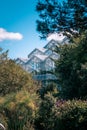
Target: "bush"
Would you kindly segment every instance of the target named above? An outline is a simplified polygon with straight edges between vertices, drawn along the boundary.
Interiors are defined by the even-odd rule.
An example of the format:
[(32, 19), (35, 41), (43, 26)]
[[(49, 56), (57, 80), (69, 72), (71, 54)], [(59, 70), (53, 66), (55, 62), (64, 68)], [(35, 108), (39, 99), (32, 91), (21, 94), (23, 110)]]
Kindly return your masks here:
[(40, 104), (40, 105), (38, 113), (38, 117), (37, 115), (35, 122), (36, 130), (50, 130), (54, 129), (54, 118), (53, 120), (54, 117), (53, 116), (52, 109), (54, 106), (56, 102), (56, 98), (54, 98), (54, 96), (50, 93), (46, 94), (45, 94), (44, 98)]
[(5, 96), (3, 95), (9, 94), (13, 92), (17, 92), (21, 90), (23, 88), (28, 89), (26, 90), (31, 92), (31, 93), (37, 90), (38, 89), (38, 85), (37, 84), (32, 78), (30, 74), (25, 71), (18, 65), (13, 62), (15, 61), (10, 60), (6, 60), (1, 63), (0, 64), (0, 96)]
[(39, 94), (42, 99), (44, 99), (44, 96), (48, 93), (50, 92), (54, 97), (57, 97), (59, 92), (58, 89), (57, 85), (55, 83), (51, 83), (45, 86), (42, 86), (39, 90)]
[[(42, 105), (39, 110), (39, 115), (36, 121), (39, 122), (35, 125), (38, 127), (38, 130), (66, 130), (86, 130), (87, 128), (87, 101), (82, 101), (80, 100), (76, 101), (78, 100), (66, 101), (60, 100), (56, 101), (56, 104), (54, 101), (54, 106), (52, 102), (53, 102), (53, 101), (50, 96), (50, 100), (44, 101), (43, 107)], [(47, 101), (51, 101), (49, 102)]]
[(87, 101), (83, 101), (79, 100), (78, 101), (74, 100), (70, 101), (61, 101), (63, 102), (59, 101), (61, 102), (58, 101), (56, 104), (55, 109), (53, 108), (54, 117), (55, 121), (54, 121), (55, 123), (55, 127), (56, 125), (55, 130), (59, 129), (57, 130), (86, 130), (87, 126)]
[[(20, 92), (9, 94), (3, 97), (0, 97), (0, 110), (4, 111), (4, 115), (2, 112), (2, 117), (0, 117), (2, 121), (3, 118), (3, 125), (6, 125), (7, 123), (8, 129), (9, 130), (25, 130), (29, 123), (29, 127), (33, 127), (33, 125), (35, 117), (38, 107), (39, 102), (39, 98), (37, 94), (33, 93), (34, 94), (31, 94), (25, 90), (21, 90)], [(6, 120), (5, 121), (5, 116), (8, 119)]]

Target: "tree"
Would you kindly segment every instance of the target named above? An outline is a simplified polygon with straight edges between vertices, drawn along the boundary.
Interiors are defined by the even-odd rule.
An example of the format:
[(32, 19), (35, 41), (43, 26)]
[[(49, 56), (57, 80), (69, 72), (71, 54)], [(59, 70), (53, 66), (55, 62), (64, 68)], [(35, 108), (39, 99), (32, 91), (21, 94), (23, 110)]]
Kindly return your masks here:
[(75, 35), (87, 29), (87, 1), (85, 0), (70, 0), (64, 1), (60, 3), (59, 0), (38, 0), (38, 2), (36, 8), (36, 9), (39, 14), (39, 18), (41, 19), (37, 20), (37, 30), (42, 34), (41, 37), (42, 38), (46, 38), (50, 32), (51, 33), (57, 32), (57, 33), (61, 31), (66, 32), (70, 32), (71, 34), (77, 36)]
[(39, 87), (35, 87), (35, 83), (36, 85), (37, 86), (37, 84), (32, 78), (31, 74), (30, 74), (22, 69), (23, 68), (18, 65), (12, 60), (8, 58), (8, 51), (4, 52), (3, 52), (1, 48), (0, 59), (0, 96), (3, 96), (7, 94), (12, 92), (16, 92), (20, 90), (25, 87), (25, 89), (30, 89), (28, 90), (32, 92), (30, 93), (32, 93), (38, 89), (38, 88)]
[(4, 95), (12, 92), (16, 92), (23, 88), (23, 87), (28, 88), (29, 86), (29, 91), (33, 92), (31, 91), (36, 87), (32, 86), (34, 85), (34, 81), (32, 79), (31, 75), (25, 71), (19, 66), (14, 63), (14, 61), (10, 60), (5, 60), (4, 62), (0, 64), (0, 95)]
[(66, 99), (81, 98), (86, 98), (87, 96), (87, 80), (86, 82), (87, 74), (87, 55), (86, 57), (87, 53), (87, 32), (79, 38), (74, 38), (73, 41), (75, 43), (70, 44), (60, 45), (59, 50), (57, 48), (59, 55), (60, 53), (60, 58), (57, 60), (55, 62), (56, 67), (55, 72), (58, 77), (59, 81), (59, 85), (61, 86), (60, 93), (61, 96)]
[(8, 59), (7, 52), (2, 52), (2, 50), (1, 49), (0, 60), (0, 118), (1, 124), (2, 122), (6, 129), (12, 130), (26, 130), (31, 129), (29, 130), (34, 130), (33, 124), (34, 122), (35, 117), (39, 104), (39, 97), (37, 92), (39, 88), (39, 84), (35, 81), (33, 80), (31, 75), (24, 70), (18, 65), (13, 61), (10, 59)]
[[(62, 31), (65, 32), (66, 35), (68, 31), (69, 36), (72, 36), (72, 43), (70, 44), (60, 45), (57, 50), (56, 52), (60, 55), (60, 58), (55, 62), (56, 68), (55, 72), (59, 80), (59, 84), (61, 87), (60, 92), (63, 98), (69, 99), (76, 98), (86, 98), (87, 94), (87, 90), (86, 88), (87, 84), (86, 80), (87, 74), (87, 68), (86, 70), (87, 64), (87, 60), (86, 56), (87, 52), (86, 53), (87, 45), (87, 31), (86, 33), (87, 25), (87, 1), (85, 0), (70, 0), (64, 1), (61, 3), (60, 4), (58, 0), (51, 1), (53, 0), (45, 0), (43, 1), (39, 0), (37, 5), (36, 7), (37, 11), (39, 14), (40, 20), (37, 21), (37, 30), (41, 33), (43, 38), (46, 38), (50, 32), (51, 33)], [(75, 34), (79, 34), (78, 37), (76, 37), (77, 35)]]

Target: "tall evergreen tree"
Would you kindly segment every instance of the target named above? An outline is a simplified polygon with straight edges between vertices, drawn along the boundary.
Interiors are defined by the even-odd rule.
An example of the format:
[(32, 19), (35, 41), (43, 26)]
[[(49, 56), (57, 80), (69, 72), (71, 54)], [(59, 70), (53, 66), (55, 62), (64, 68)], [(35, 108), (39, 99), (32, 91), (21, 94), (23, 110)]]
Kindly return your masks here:
[(59, 85), (61, 86), (60, 93), (61, 97), (63, 97), (65, 99), (82, 98), (87, 98), (87, 80), (86, 82), (87, 76), (87, 32), (85, 33), (78, 38), (74, 38), (73, 41), (74, 43), (62, 45), (60, 45), (59, 50), (57, 48), (57, 53), (61, 54), (60, 55), (60, 58), (57, 60), (55, 62), (56, 67), (55, 72), (59, 80)]

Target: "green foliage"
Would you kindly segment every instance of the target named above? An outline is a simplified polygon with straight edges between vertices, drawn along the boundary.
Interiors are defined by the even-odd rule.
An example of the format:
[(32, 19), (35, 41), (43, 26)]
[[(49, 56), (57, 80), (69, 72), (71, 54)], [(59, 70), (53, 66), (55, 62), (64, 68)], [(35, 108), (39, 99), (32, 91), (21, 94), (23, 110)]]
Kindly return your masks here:
[[(70, 0), (64, 1), (60, 4), (59, 0), (38, 0), (37, 4), (36, 9), (39, 14), (39, 20), (37, 20), (37, 31), (41, 34), (41, 38), (45, 38), (51, 33), (57, 32), (57, 33), (61, 31), (70, 38), (72, 38), (70, 44), (59, 45), (56, 51), (60, 56), (55, 62), (56, 67), (55, 69), (55, 73), (58, 78), (59, 92), (59, 96), (60, 100), (58, 100), (54, 97), (52, 91), (53, 93), (54, 89), (51, 91), (52, 86), (48, 87), (42, 91), (43, 97), (39, 108), (38, 115), (35, 122), (36, 128), (36, 129), (41, 130), (86, 130), (87, 128), (87, 100), (84, 101), (83, 99), (87, 99), (87, 30), (87, 1), (85, 0)], [(60, 99), (62, 98), (67, 100), (67, 101)]]
[(20, 66), (16, 65), (14, 61), (8, 59), (6, 54), (1, 52), (0, 57), (1, 57), (0, 62), (0, 123), (2, 123), (5, 127), (8, 130), (26, 130), (31, 129), (29, 130), (34, 130), (34, 126), (33, 126), (36, 113), (38, 109), (39, 103), (39, 97), (37, 93), (37, 91), (39, 88), (39, 84), (35, 81), (32, 78), (30, 74), (23, 70)]
[(52, 99), (54, 98), (50, 96), (46, 96), (44, 101), (42, 101), (40, 108), (39, 115), (36, 121), (36, 125), (38, 129), (38, 130), (42, 129), (40, 130), (86, 130), (87, 126), (87, 101), (75, 100), (69, 101), (71, 100), (67, 101), (59, 100)]
[(74, 100), (70, 101), (67, 101), (66, 103), (66, 101), (61, 104), (61, 105), (57, 103), (55, 109), (53, 108), (54, 117), (55, 121), (54, 119), (55, 124), (55, 128), (53, 129), (58, 130), (56, 129), (61, 130), (68, 130), (66, 129), (71, 130), (85, 130), (87, 127), (87, 101), (83, 101), (79, 100), (78, 101)]
[[(39, 90), (39, 94), (42, 99), (44, 99), (44, 97), (47, 93), (51, 93), (54, 97), (57, 97), (59, 92), (58, 89), (57, 84), (53, 83), (49, 83), (48, 85), (44, 86), (42, 86)], [(51, 81), (50, 80), (50, 82), (51, 82)]]
[[(51, 33), (62, 31), (67, 32), (67, 31), (71, 33), (71, 34), (75, 36), (79, 33), (74, 32), (73, 30), (77, 30), (77, 31), (81, 32), (85, 30), (86, 28), (87, 30), (87, 4), (86, 0), (67, 0), (67, 1), (65, 0), (60, 2), (60, 0), (38, 0), (38, 2), (36, 8), (37, 13), (38, 11), (39, 17), (41, 19), (37, 20), (37, 29), (40, 33), (42, 38), (46, 38), (50, 32)], [(72, 30), (70, 29), (74, 29)]]
[[(87, 80), (86, 82), (87, 76), (87, 34), (86, 30), (81, 36), (82, 37), (74, 38), (73, 39), (73, 43), (69, 44), (59, 45), (56, 51), (60, 55), (59, 59), (55, 61), (56, 67), (56, 71), (55, 69), (56, 75), (57, 77), (58, 75), (60, 89), (59, 90), (60, 100), (57, 100), (53, 94), (54, 89), (50, 87), (52, 87), (52, 85), (48, 86), (45, 90), (43, 88), (43, 96), (42, 101), (39, 108), (38, 115), (35, 122), (35, 125), (38, 130), (81, 130), (85, 130), (87, 127), (87, 100), (81, 100), (87, 98)], [(61, 99), (61, 98), (66, 99), (68, 100), (66, 101)], [(79, 100), (74, 100), (76, 98)], [(74, 99), (73, 100), (69, 100), (72, 99)]]
[(33, 80), (32, 79), (31, 75), (29, 74), (25, 71), (19, 66), (14, 63), (14, 61), (10, 60), (4, 60), (3, 63), (0, 64), (0, 95), (2, 95), (2, 96), (12, 92), (16, 92), (20, 90), (24, 87), (26, 89), (27, 87), (27, 90), (33, 92), (34, 90), (35, 89), (39, 89), (35, 87), (34, 84), (35, 84)]
[(87, 96), (87, 87), (86, 89), (87, 84), (86, 80), (87, 74), (87, 55), (86, 57), (87, 51), (87, 31), (85, 34), (78, 38), (74, 38), (74, 43), (68, 44), (60, 45), (59, 49), (57, 49), (57, 53), (61, 54), (60, 55), (60, 58), (57, 60), (55, 62), (56, 67), (55, 72), (58, 77), (59, 81), (59, 85), (61, 86), (60, 93), (61, 97), (66, 99), (79, 98), (86, 98)]
[[(0, 109), (4, 111), (4, 119), (6, 116), (7, 120), (6, 122), (8, 126), (8, 129), (11, 130), (22, 130), (22, 129), (24, 130), (24, 127), (26, 127), (28, 121), (30, 124), (30, 126), (31, 128), (34, 122), (35, 115), (38, 107), (39, 102), (39, 98), (37, 94), (34, 93), (32, 94), (24, 89), (16, 93), (9, 94), (3, 97), (0, 97)], [(4, 125), (4, 122), (3, 123)]]
[(54, 120), (53, 116), (52, 109), (53, 108), (56, 101), (56, 98), (53, 97), (52, 94), (49, 93), (45, 95), (44, 98), (40, 104), (40, 106), (38, 112), (38, 116), (36, 118), (35, 123), (36, 129), (41, 130), (52, 130), (54, 127), (54, 121), (52, 120)]

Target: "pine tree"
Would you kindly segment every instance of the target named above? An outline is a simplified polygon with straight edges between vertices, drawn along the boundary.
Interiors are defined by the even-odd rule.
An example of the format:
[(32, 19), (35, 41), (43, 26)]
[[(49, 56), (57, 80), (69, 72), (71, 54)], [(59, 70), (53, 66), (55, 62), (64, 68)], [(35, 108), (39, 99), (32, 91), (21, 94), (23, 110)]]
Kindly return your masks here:
[(83, 31), (87, 29), (87, 4), (86, 0), (70, 0), (64, 1), (60, 3), (59, 0), (38, 0), (37, 7), (36, 5), (36, 10), (39, 14), (39, 18), (41, 19), (37, 20), (37, 31), (39, 31), (41, 35), (41, 38), (45, 38), (47, 37), (49, 33), (59, 32), (60, 31), (69, 32), (73, 35), (76, 34), (74, 35), (78, 34), (77, 32), (81, 33)]

